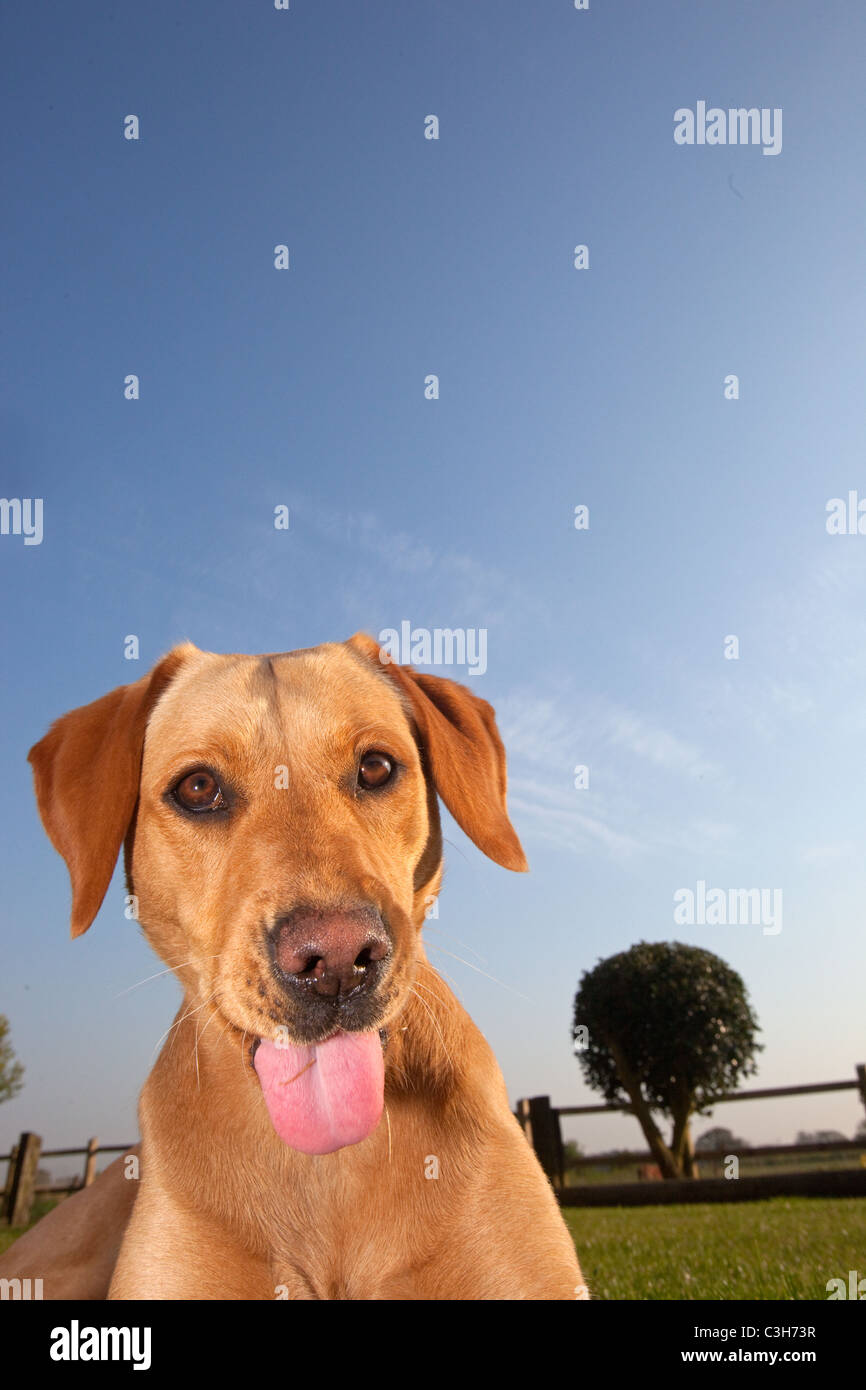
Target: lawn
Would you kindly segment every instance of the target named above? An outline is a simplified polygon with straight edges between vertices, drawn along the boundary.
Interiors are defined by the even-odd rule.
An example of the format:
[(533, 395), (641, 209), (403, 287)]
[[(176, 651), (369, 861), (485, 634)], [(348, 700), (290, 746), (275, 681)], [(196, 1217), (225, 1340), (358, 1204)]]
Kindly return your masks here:
[[(575, 1240), (584, 1274), (593, 1297), (606, 1300), (827, 1299), (827, 1280), (848, 1277), (849, 1270), (857, 1270), (860, 1278), (866, 1277), (866, 1199), (852, 1198), (783, 1198), (728, 1204), (717, 1203), (625, 1208), (565, 1208), (562, 1212)], [(23, 1232), (0, 1226), (0, 1254)], [(52, 1207), (57, 1199), (41, 1198), (34, 1204), (34, 1221)]]
[(563, 1208), (563, 1214), (574, 1238), (591, 1296), (602, 1300), (828, 1299), (827, 1282), (834, 1277), (846, 1280), (851, 1269), (866, 1277), (866, 1200), (856, 1197), (839, 1198), (777, 1198), (752, 1202), (617, 1208)]

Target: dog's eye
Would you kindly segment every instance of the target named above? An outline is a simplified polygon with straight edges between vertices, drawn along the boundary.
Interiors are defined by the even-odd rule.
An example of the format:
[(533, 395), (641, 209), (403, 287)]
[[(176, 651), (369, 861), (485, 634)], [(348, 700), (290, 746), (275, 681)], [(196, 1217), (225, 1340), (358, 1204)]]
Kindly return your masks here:
[(184, 777), (176, 786), (173, 794), (178, 803), (187, 810), (198, 812), (206, 812), (222, 809), (226, 804), (221, 787), (211, 772), (202, 769), (193, 772)]
[(360, 763), (358, 775), (359, 785), (367, 789), (378, 789), (390, 780), (393, 772), (393, 762), (388, 756), (382, 753), (373, 751), (365, 754)]

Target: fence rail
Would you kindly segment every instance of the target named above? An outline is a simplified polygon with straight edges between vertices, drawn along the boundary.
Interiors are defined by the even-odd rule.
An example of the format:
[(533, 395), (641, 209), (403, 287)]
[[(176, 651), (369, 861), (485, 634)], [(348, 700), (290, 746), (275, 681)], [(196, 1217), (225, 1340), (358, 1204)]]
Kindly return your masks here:
[[(866, 1140), (841, 1140), (814, 1143), (755, 1146), (750, 1146), (742, 1151), (741, 1156), (751, 1159), (781, 1156), (792, 1154), (807, 1156), (811, 1154), (826, 1153), (866, 1152)], [(633, 1164), (655, 1164), (655, 1159), (649, 1151), (621, 1151), (602, 1155), (582, 1156), (569, 1159), (568, 1165), (570, 1169), (603, 1165), (626, 1166)], [(730, 1149), (701, 1149), (696, 1152), (696, 1158), (700, 1161), (711, 1161), (725, 1159), (730, 1155)]]
[[(43, 1150), (41, 1137), (31, 1132), (24, 1132), (10, 1153), (0, 1154), (0, 1162), (6, 1161), (9, 1165), (3, 1197), (2, 1218), (6, 1225), (18, 1227), (26, 1225), (30, 1218), (34, 1197), (38, 1194), (50, 1194), (65, 1195), (90, 1185), (96, 1177), (96, 1164), (99, 1154), (128, 1152), (134, 1145), (100, 1145), (98, 1138), (91, 1138), (85, 1147)], [(82, 1175), (70, 1184), (37, 1185), (37, 1172), (40, 1159), (85, 1155)]]
[[(0, 1156), (8, 1165), (3, 1204), (3, 1220), (10, 1226), (27, 1225), (36, 1194), (67, 1194), (89, 1185), (95, 1180), (98, 1155), (127, 1153), (134, 1145), (102, 1145), (94, 1136), (83, 1147), (43, 1150), (41, 1136), (25, 1131), (11, 1151)], [(674, 1190), (683, 1188), (683, 1182), (617, 1184), (564, 1186), (564, 1152), (560, 1123), (563, 1116), (633, 1113), (631, 1105), (552, 1106), (548, 1096), (519, 1099), (515, 1114), (547, 1175), (563, 1201), (572, 1204), (615, 1204), (622, 1201), (655, 1201), (684, 1198)], [(866, 1108), (866, 1064), (857, 1064), (855, 1079), (798, 1086), (747, 1090), (717, 1096), (711, 1105), (740, 1101), (788, 1097), (857, 1089)], [(748, 1184), (766, 1195), (776, 1195), (772, 1187), (790, 1193), (794, 1180), (808, 1178), (809, 1191), (839, 1192), (839, 1172), (832, 1170), (826, 1173), (788, 1174), (748, 1179)], [(41, 1159), (84, 1155), (83, 1175), (71, 1184), (36, 1185), (37, 1168)], [(856, 1141), (832, 1141), (827, 1143), (760, 1146), (743, 1151), (752, 1158), (863, 1150), (864, 1145)], [(570, 1163), (570, 1168), (586, 1168), (600, 1164), (618, 1166), (652, 1163), (651, 1153), (638, 1151), (582, 1156)], [(709, 1198), (712, 1185), (716, 1201), (726, 1189), (734, 1199), (738, 1184), (718, 1188), (719, 1179), (688, 1179), (689, 1200), (698, 1200), (704, 1190)], [(849, 1173), (849, 1189), (861, 1192), (866, 1175)], [(698, 1158), (709, 1161), (729, 1156), (723, 1150), (701, 1151)]]
[[(635, 1114), (630, 1104), (553, 1107), (548, 1096), (519, 1099), (515, 1114), (560, 1200), (570, 1204), (616, 1204), (620, 1201), (649, 1201), (684, 1200), (678, 1193), (684, 1181), (669, 1181), (662, 1184), (647, 1183), (591, 1185), (564, 1186), (564, 1149), (561, 1131), (561, 1117), (622, 1113)], [(714, 1099), (711, 1106), (738, 1101), (779, 1098), (857, 1089), (866, 1108), (866, 1064), (857, 1064), (854, 1079), (774, 1088), (755, 1089), (724, 1093)], [(817, 1152), (861, 1152), (866, 1145), (858, 1141), (832, 1141), (827, 1143), (759, 1146), (742, 1150), (744, 1156), (760, 1158), (787, 1155), (805, 1156)], [(655, 1161), (648, 1151), (584, 1156), (570, 1162), (569, 1168), (586, 1168), (601, 1165), (647, 1164)], [(779, 1194), (791, 1192), (791, 1181), (808, 1175), (791, 1173), (749, 1178), (749, 1185), (765, 1195), (778, 1195), (771, 1189), (778, 1186)], [(826, 1174), (808, 1173), (810, 1194), (824, 1186), (827, 1193), (839, 1191), (838, 1170), (829, 1170)], [(710, 1185), (722, 1180), (697, 1178), (686, 1180), (690, 1193), (710, 1192)], [(701, 1161), (728, 1157), (725, 1151), (701, 1151), (695, 1156)], [(864, 1191), (865, 1173), (851, 1175), (850, 1190)], [(733, 1200), (745, 1178), (729, 1183), (718, 1191), (728, 1190)], [(695, 1194), (689, 1200), (703, 1200)]]
[[(737, 1092), (722, 1093), (713, 1100), (712, 1105), (745, 1100), (762, 1099), (855, 1089), (861, 1091), (866, 1106), (866, 1079), (862, 1084), (859, 1078), (859, 1072), (864, 1068), (858, 1067), (858, 1079), (824, 1083), (815, 1083), (799, 1086), (763, 1089), (750, 1089)], [(568, 1107), (558, 1107), (558, 1114), (567, 1116), (617, 1112), (634, 1113), (630, 1104), (618, 1104)]]

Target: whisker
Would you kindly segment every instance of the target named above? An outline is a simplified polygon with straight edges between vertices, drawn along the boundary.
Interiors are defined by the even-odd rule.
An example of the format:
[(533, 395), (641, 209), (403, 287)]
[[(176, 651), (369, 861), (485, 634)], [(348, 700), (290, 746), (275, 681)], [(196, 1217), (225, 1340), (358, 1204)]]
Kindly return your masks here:
[[(200, 1091), (200, 1081), (198, 1057), (198, 1035), (200, 1019), (197, 1019), (194, 1043), (194, 1055), (197, 1083), (197, 1087)], [(203, 1008), (210, 1003), (217, 991), (215, 989), (199, 1008), (193, 1011), (196, 1015)], [(173, 1047), (174, 1038), (173, 1037), (170, 1052)]]
[(183, 1017), (175, 1021), (160, 1037), (154, 1047), (154, 1051), (158, 1048), (163, 1041), (168, 1038), (170, 1034), (184, 1022), (185, 1018), (190, 1015), (186, 1013)]
[(457, 851), (466, 862), (470, 862), (469, 858), (461, 846), (444, 836), (443, 837), (443, 843), (447, 844)]
[(472, 946), (461, 939), (439, 927), (429, 926), (423, 929), (435, 931), (445, 936), (453, 941), (455, 941), (476, 956), (476, 959), (484, 964), (488, 963), (486, 959), (477, 952)]
[(200, 1092), (200, 1078), (198, 1052), (198, 1030), (200, 1020), (196, 1019), (196, 1028), (194, 1044), (194, 1056), (197, 1084), (197, 1088)]
[(221, 1041), (228, 1027), (231, 1026), (229, 1020), (226, 1020), (217, 1041)]
[[(189, 965), (195, 962), (191, 960), (171, 965), (168, 969), (161, 971), (134, 984), (116, 994), (113, 998), (118, 999), (149, 982)], [(204, 959), (216, 959), (224, 953), (221, 952)]]
[(388, 1162), (391, 1163), (392, 1149), (392, 1135), (390, 1118), (387, 1105), (384, 1106), (388, 1130)]
[[(215, 1017), (216, 1017), (221, 1013), (218, 1002), (215, 1008), (201, 1032), (201, 1036), (203, 1037), (206, 1030)], [(219, 988), (218, 986), (210, 997), (213, 999), (218, 992)]]
[(469, 967), (517, 996), (532, 1004), (536, 1004), (536, 1001), (518, 991), (504, 982), (469, 962), (462, 957), (446, 950), (446, 949), (431, 942), (429, 948), (438, 950)]
[[(197, 1020), (196, 1029), (195, 1049), (196, 1069), (197, 1078), (199, 1077), (198, 1054), (198, 1050), (199, 1036), (204, 1037), (207, 1028), (213, 1020), (219, 1013), (219, 1005), (216, 1006), (201, 1031), (201, 1035), (199, 1035), (198, 1025), (201, 1020)], [(214, 991), (210, 998), (212, 1000), (218, 991), (218, 987)]]
[(439, 996), (430, 987), (423, 984), (417, 978), (414, 982), (414, 987), (425, 990), (437, 1003), (441, 1002)]
[(181, 1025), (184, 1021), (206, 1005), (213, 996), (212, 994), (195, 1008), (190, 1010), (174, 1023), (170, 1027), (161, 1037), (155, 1046), (154, 1051), (159, 1045), (165, 1039)]
[(430, 1008), (420, 995), (416, 993), (414, 987), (410, 987), (410, 993), (421, 1003), (431, 1020), (439, 1035), (446, 1056), (453, 1073), (454, 1069), (453, 1062), (448, 1051), (441, 1029)]
[(415, 962), (422, 968), (425, 968), (437, 978), (441, 978), (449, 983), (463, 1002), (460, 993), (460, 987), (456, 979), (443, 969), (435, 968), (429, 964), (429, 962), (419, 960)]

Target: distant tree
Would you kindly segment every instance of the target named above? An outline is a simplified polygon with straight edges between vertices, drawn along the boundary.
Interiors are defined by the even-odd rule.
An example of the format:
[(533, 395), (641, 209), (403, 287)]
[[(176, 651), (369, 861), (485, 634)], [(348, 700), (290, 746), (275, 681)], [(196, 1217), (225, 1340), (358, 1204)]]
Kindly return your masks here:
[[(755, 1072), (758, 1025), (741, 977), (719, 957), (703, 949), (679, 943), (642, 943), (607, 959), (581, 977), (574, 1004), (573, 1040), (585, 1080), (610, 1103), (629, 1104), (642, 1128), (653, 1157), (665, 1178), (696, 1175), (689, 1120), (694, 1113), (706, 1113), (720, 1094), (735, 1089), (741, 1079)], [(670, 1145), (666, 1144), (653, 1118), (653, 1110), (667, 1115), (673, 1124)]]
[(866, 1142), (866, 1119), (861, 1120), (853, 1137), (855, 1142)]
[(572, 1140), (563, 1142), (563, 1167), (564, 1173), (574, 1169), (577, 1161), (582, 1155), (581, 1149), (579, 1144)]
[(715, 1150), (723, 1150), (727, 1153), (734, 1153), (750, 1148), (749, 1142), (734, 1135), (731, 1130), (723, 1127), (715, 1127), (703, 1133), (695, 1142), (695, 1149), (697, 1153)]
[(847, 1136), (836, 1130), (821, 1130), (813, 1132), (798, 1131), (795, 1144), (822, 1144), (846, 1141)]
[(14, 1052), (9, 1037), (9, 1026), (8, 1019), (0, 1014), (0, 1103), (12, 1098), (22, 1089), (24, 1068), (15, 1058)]

